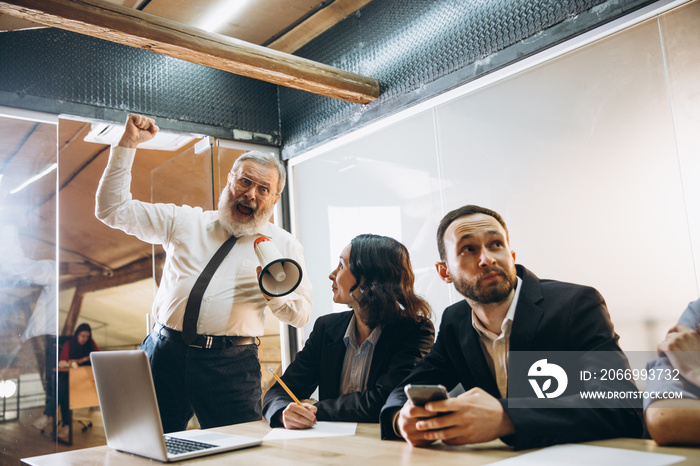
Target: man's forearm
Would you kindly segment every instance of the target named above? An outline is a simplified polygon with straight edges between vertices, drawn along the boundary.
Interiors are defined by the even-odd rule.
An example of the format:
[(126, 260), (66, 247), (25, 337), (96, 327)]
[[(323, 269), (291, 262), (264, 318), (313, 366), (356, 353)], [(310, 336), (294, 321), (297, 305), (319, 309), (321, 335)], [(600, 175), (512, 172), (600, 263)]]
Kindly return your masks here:
[(685, 400), (660, 400), (653, 403), (648, 407), (645, 413), (645, 418), (650, 436), (660, 445), (677, 445), (681, 444), (692, 445), (700, 445), (700, 400), (683, 399)]

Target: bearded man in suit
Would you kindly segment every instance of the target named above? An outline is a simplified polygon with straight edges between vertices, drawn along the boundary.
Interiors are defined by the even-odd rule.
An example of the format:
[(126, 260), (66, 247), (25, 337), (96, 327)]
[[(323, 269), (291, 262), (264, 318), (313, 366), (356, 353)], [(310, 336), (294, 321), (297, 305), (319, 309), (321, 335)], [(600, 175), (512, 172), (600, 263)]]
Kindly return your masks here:
[[(439, 224), (437, 237), (440, 260), (435, 266), (442, 280), (453, 285), (465, 299), (444, 310), (436, 343), (428, 354), (390, 395), (380, 414), (382, 439), (403, 438), (413, 446), (426, 446), (437, 440), (456, 445), (485, 442), (499, 438), (518, 449), (522, 449), (616, 437), (640, 437), (642, 432), (641, 402), (622, 403), (620, 408), (573, 406), (569, 397), (554, 400), (546, 407), (513, 407), (509, 402), (508, 370), (509, 354), (514, 351), (563, 351), (580, 352), (603, 351), (618, 355), (618, 363), (628, 365), (622, 353), (603, 298), (594, 288), (551, 280), (541, 280), (523, 266), (515, 264), (515, 252), (510, 249), (506, 224), (498, 213), (483, 207), (468, 205), (448, 213)], [(466, 391), (458, 396), (417, 407), (408, 401), (403, 390), (406, 384), (442, 384), (450, 391), (460, 383)], [(631, 381), (621, 381), (616, 388), (631, 392), (638, 391)]]

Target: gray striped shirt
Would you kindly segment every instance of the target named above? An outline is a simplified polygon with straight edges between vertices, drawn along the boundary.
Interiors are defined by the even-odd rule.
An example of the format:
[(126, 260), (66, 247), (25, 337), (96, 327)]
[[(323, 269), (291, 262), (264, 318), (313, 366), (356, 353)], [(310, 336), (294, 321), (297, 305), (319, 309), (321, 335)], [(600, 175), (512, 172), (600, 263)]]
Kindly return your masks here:
[(366, 389), (375, 346), (381, 335), (381, 325), (374, 328), (367, 339), (360, 345), (358, 345), (356, 334), (356, 322), (355, 315), (353, 315), (343, 338), (346, 348), (341, 377), (340, 392), (341, 396), (350, 393), (362, 391)]

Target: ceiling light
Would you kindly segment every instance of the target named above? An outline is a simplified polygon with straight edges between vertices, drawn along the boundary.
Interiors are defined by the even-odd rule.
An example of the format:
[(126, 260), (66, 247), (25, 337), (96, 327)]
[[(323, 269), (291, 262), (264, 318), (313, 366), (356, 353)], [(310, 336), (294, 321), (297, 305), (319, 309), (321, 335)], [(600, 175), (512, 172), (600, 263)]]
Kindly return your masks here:
[(209, 32), (215, 32), (219, 30), (228, 22), (235, 18), (242, 9), (248, 5), (249, 1), (243, 0), (239, 0), (234, 4), (228, 0), (224, 0), (214, 7), (207, 10), (207, 14), (196, 23), (194, 26)]
[[(139, 144), (139, 148), (159, 150), (174, 151), (179, 149), (194, 139), (197, 135), (185, 133), (177, 133), (160, 130), (153, 139), (145, 143)], [(124, 131), (124, 125), (120, 125), (108, 123), (92, 123), (90, 132), (85, 136), (84, 141), (109, 145), (117, 145)]]

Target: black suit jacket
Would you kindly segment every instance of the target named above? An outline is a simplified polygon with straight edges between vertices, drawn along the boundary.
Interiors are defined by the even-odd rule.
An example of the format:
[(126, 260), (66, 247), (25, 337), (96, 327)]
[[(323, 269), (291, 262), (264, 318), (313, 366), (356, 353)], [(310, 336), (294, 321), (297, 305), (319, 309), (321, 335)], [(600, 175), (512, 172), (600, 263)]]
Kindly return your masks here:
[[(618, 437), (639, 437), (642, 432), (641, 404), (633, 401), (625, 404), (629, 408), (509, 408), (506, 400), (501, 399), (497, 386), (484, 357), (476, 330), (472, 327), (471, 308), (464, 300), (449, 307), (444, 311), (437, 340), (431, 351), (391, 394), (381, 412), (382, 439), (397, 438), (393, 426), (394, 414), (407, 402), (402, 387), (407, 384), (443, 384), (450, 390), (461, 383), (465, 390), (479, 386), (500, 401), (515, 427), (515, 435), (501, 439), (518, 449), (541, 447), (554, 444)], [(600, 351), (621, 352), (603, 297), (594, 288), (550, 280), (541, 280), (528, 270), (518, 264), (517, 272), (522, 284), (510, 335), (510, 351)], [(637, 390), (633, 383), (624, 381), (619, 384), (626, 390)], [(621, 356), (622, 364), (626, 364), (626, 358)], [(566, 400), (561, 400), (561, 406), (566, 406)]]
[[(346, 349), (343, 338), (352, 316), (352, 310), (323, 316), (317, 320), (306, 344), (282, 376), (283, 381), (299, 399), (309, 398), (318, 386), (319, 390), (316, 418), (321, 421), (378, 422), (380, 410), (390, 392), (408, 375), (415, 365), (432, 347), (434, 340), (434, 327), (430, 319), (418, 323), (406, 320), (386, 325), (383, 329), (373, 354), (366, 390), (340, 396), (341, 373)], [(281, 426), (279, 415), (292, 400), (277, 382), (265, 395), (263, 403), (263, 414), (273, 428)]]

